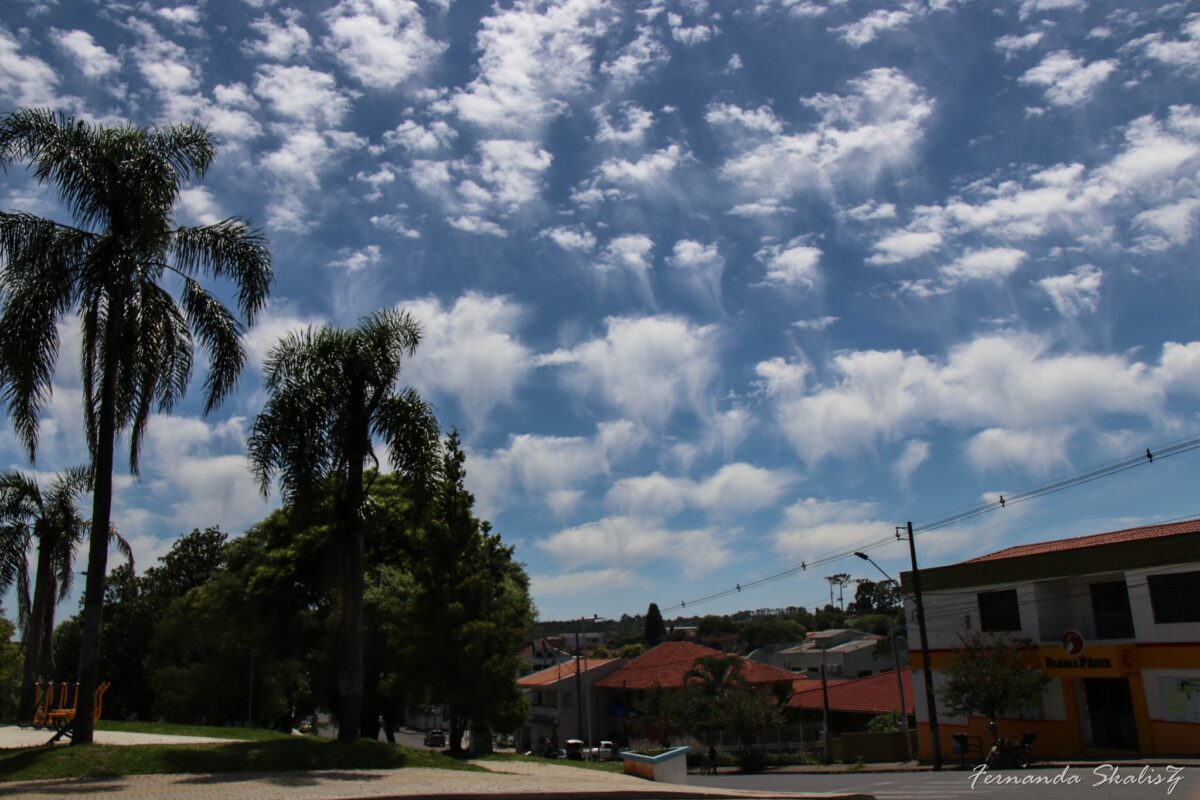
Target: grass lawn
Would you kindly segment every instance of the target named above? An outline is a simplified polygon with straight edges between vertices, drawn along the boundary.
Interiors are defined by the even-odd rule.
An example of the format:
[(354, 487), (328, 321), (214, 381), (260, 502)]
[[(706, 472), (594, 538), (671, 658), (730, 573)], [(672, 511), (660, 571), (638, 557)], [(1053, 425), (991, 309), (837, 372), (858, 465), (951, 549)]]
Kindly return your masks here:
[[(235, 772), (377, 769), (394, 769), (408, 767), (471, 770), (480, 768), (436, 753), (413, 750), (390, 744), (365, 740), (347, 744), (304, 736), (278, 736), (274, 738), (217, 744), (112, 746), (108, 745), (43, 747), (0, 750), (0, 781), (10, 781), (86, 777), (103, 777), (138, 774), (211, 773)], [(214, 729), (179, 726), (196, 735), (206, 735)], [(158, 725), (148, 732), (165, 733)]]
[(96, 730), (106, 731), (205, 737), (236, 740), (252, 740), (257, 741), (279, 739), (290, 739), (292, 735), (271, 730), (236, 727), (191, 725), (167, 723), (114, 721), (100, 720), (95, 723)]
[(529, 756), (507, 753), (496, 753), (483, 756), (478, 760), (528, 761), (559, 766), (566, 766), (592, 770), (619, 773), (623, 771), (623, 761), (578, 761), (564, 758), (558, 759), (553, 759), (536, 756)]

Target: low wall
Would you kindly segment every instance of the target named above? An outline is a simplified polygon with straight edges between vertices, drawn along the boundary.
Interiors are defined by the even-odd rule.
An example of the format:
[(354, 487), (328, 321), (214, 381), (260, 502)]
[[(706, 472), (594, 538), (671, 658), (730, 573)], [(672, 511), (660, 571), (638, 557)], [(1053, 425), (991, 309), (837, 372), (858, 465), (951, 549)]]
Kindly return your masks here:
[[(843, 733), (833, 741), (834, 759), (845, 762), (854, 762), (860, 759), (867, 763), (892, 762), (908, 761), (909, 756), (902, 731), (879, 733), (870, 732), (862, 733)], [(917, 750), (916, 731), (911, 731), (910, 735), (914, 754)]]
[(686, 746), (671, 748), (662, 753), (651, 756), (635, 753), (631, 751), (622, 751), (620, 755), (624, 763), (624, 772), (650, 781), (680, 784), (687, 784), (687, 772), (686, 755), (690, 748)]

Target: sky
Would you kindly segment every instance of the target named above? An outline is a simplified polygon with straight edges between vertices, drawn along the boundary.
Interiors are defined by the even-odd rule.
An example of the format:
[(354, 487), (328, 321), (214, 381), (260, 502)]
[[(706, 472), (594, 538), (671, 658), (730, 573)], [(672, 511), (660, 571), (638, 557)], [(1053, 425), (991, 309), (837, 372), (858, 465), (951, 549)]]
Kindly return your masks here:
[[(119, 469), (113, 518), (145, 568), (194, 526), (240, 533), (280, 503), (277, 491), (264, 500), (245, 465), (245, 436), (264, 399), (260, 362), (281, 333), (323, 323), (349, 325), (381, 306), (405, 308), (421, 322), (424, 339), (401, 377), (434, 404), (443, 426), (462, 432), (477, 509), (517, 548), (543, 619), (641, 614), (652, 601), (664, 609), (877, 540), (872, 555), (889, 574), (907, 568), (907, 546), (886, 538), (907, 520), (928, 520), (1200, 432), (1200, 339), (1197, 219), (1200, 206), (1200, 4), (1041, 0), (923, 0), (878, 4), (857, 0), (594, 0), (475, 2), (464, 0), (234, 0), (187, 3), (8, 0), (0, 13), (0, 109), (40, 105), (108, 124), (204, 123), (220, 145), (209, 175), (181, 192), (175, 222), (200, 225), (236, 215), (249, 219), (269, 237), (276, 278), (270, 303), (247, 334), (248, 365), (233, 396), (205, 417), (198, 382), (173, 415), (152, 418), (138, 479)], [(916, 537), (923, 565), (951, 563), (1015, 544), (1198, 515), (1196, 454), (1180, 456)], [(53, 395), (42, 415), (38, 461), (30, 466), (7, 424), (0, 431), (0, 465), (42, 475), (85, 461), (76, 322), (65, 320)], [(827, 574), (879, 577), (853, 556), (681, 611), (690, 614), (815, 604), (828, 596)], [(16, 164), (0, 182), (0, 206), (70, 221), (51, 193)]]

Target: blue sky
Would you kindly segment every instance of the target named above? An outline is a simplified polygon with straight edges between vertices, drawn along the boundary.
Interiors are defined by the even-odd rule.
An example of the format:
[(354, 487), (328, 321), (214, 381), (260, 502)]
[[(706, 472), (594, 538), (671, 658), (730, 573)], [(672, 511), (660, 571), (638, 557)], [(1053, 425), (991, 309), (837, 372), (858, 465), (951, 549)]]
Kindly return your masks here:
[[(120, 476), (114, 519), (146, 566), (195, 525), (240, 532), (279, 501), (263, 501), (244, 465), (244, 435), (263, 399), (258, 363), (280, 333), (317, 322), (349, 323), (383, 305), (402, 305), (422, 320), (426, 338), (405, 373), (467, 442), (470, 483), (480, 507), (526, 562), (543, 617), (642, 612), (651, 600), (666, 607), (885, 535), (908, 519), (923, 520), (1193, 433), (1200, 427), (1200, 334), (1196, 232), (1200, 195), (1200, 3), (1106, 3), (1095, 0), (922, 0), (878, 5), (855, 0), (477, 2), (381, 0), (142, 3), (9, 0), (0, 16), (0, 106), (47, 106), (114, 123), (204, 122), (221, 142), (215, 168), (181, 197), (177, 221), (193, 225), (241, 214), (266, 230), (278, 275), (270, 306), (247, 337), (252, 359), (233, 398), (204, 418), (196, 390), (176, 415), (152, 420), (141, 479)], [(1017, 543), (1197, 514), (1194, 456), (1184, 456), (918, 538), (926, 564), (946, 563)], [(84, 460), (75, 327), (68, 323), (36, 470), (46, 472)], [(711, 612), (816, 603), (834, 570), (870, 577), (853, 558), (696, 608)], [(0, 185), (0, 206), (64, 218), (51, 196), (14, 168)], [(28, 469), (8, 427), (0, 431), (0, 462)], [(897, 544), (874, 551), (889, 572), (906, 564), (906, 549)]]

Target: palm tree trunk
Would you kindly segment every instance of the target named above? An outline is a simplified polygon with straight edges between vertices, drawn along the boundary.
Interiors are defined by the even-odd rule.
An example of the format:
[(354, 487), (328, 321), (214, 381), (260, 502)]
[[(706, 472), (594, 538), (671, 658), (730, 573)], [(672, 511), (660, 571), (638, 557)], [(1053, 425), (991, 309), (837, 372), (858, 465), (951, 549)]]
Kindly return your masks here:
[[(93, 707), (93, 694), (99, 683), (100, 653), (106, 568), (111, 517), (115, 428), (115, 378), (112, 358), (106, 358), (103, 365), (104, 372), (100, 400), (98, 434), (93, 464), (94, 479), (92, 520), (84, 600), (84, 609), (80, 653), (78, 696), (72, 745), (91, 744), (94, 738)], [(111, 319), (108, 326), (116, 325)]]
[(49, 594), (52, 590), (52, 582), (50, 544), (44, 536), (39, 538), (34, 595), (30, 617), (25, 638), (25, 654), (18, 720), (31, 720), (35, 695), (35, 684), (39, 676), (39, 671), (45, 659), (43, 650), (51, 645), (45, 636), (45, 620), (48, 608), (52, 608)]
[[(338, 680), (340, 697), (338, 741), (353, 742), (358, 737), (361, 725), (364, 669), (364, 618), (363, 609), (365, 581), (364, 570), (364, 537), (359, 519), (363, 498), (363, 466), (365, 454), (359, 442), (369, 442), (369, 430), (364, 420), (360, 438), (355, 430), (348, 451), (348, 476), (338, 522), (340, 545), (342, 600), (340, 623), (340, 639), (342, 654)], [(361, 408), (361, 388), (356, 387), (352, 392), (352, 408)]]

